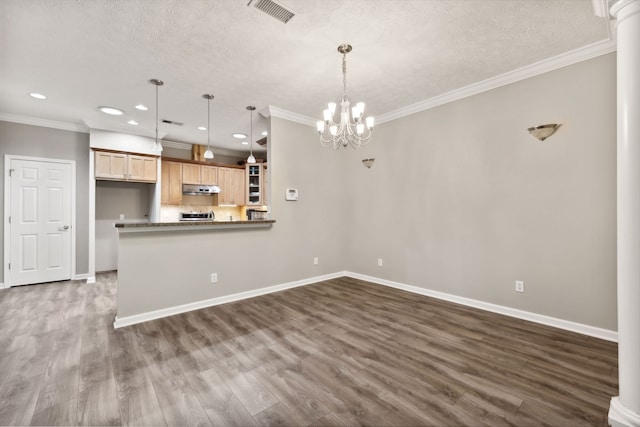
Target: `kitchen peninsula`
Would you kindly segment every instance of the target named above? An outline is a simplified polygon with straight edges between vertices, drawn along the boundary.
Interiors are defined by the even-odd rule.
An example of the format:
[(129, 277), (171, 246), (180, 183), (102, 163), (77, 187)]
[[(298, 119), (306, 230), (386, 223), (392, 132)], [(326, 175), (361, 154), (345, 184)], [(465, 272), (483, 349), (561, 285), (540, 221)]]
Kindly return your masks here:
[[(269, 231), (276, 220), (259, 220), (140, 223), (115, 223), (118, 234), (118, 275), (117, 314), (114, 324), (116, 328), (194, 310), (240, 298), (243, 288), (261, 274), (255, 268), (251, 258), (261, 254), (256, 248), (264, 246), (269, 239)], [(247, 253), (246, 257), (231, 256), (239, 253)], [(248, 248), (247, 242), (252, 242)]]

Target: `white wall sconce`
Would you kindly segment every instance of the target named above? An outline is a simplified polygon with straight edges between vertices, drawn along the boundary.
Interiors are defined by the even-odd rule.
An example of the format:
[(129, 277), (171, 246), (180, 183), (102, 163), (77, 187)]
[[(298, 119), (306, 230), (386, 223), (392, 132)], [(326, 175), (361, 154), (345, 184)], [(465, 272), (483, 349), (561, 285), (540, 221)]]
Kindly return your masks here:
[(555, 133), (562, 124), (557, 124), (546, 124), (528, 128), (528, 131), (532, 136), (541, 141), (545, 140)]
[(373, 166), (375, 159), (376, 158), (366, 158), (362, 160), (363, 165), (367, 167), (367, 168), (371, 168)]

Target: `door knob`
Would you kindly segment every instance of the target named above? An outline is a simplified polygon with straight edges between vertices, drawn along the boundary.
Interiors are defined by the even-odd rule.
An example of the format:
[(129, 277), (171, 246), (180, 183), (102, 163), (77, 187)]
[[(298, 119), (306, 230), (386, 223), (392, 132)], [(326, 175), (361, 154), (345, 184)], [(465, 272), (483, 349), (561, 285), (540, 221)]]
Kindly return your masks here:
[(70, 226), (66, 225), (62, 227), (59, 227), (58, 230), (60, 231), (65, 231), (69, 229), (69, 227)]

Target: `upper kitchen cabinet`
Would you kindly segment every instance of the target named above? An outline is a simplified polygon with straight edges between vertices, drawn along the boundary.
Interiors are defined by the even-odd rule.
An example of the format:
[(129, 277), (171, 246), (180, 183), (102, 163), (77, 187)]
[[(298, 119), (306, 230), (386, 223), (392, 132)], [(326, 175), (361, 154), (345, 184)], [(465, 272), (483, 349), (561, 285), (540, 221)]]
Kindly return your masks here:
[(218, 167), (214, 166), (202, 165), (188, 163), (184, 163), (182, 171), (182, 183), (187, 184), (191, 184), (218, 185)]
[(126, 181), (155, 183), (157, 180), (157, 158), (155, 157), (136, 155), (132, 154), (95, 151), (95, 178), (99, 180), (107, 180)]
[(246, 164), (246, 205), (251, 206), (260, 205), (264, 204), (263, 199), (263, 168), (262, 164)]
[(213, 166), (201, 165), (201, 184), (208, 185), (218, 185), (218, 167)]
[(182, 202), (182, 186), (183, 168), (186, 164), (178, 162), (162, 161), (161, 166), (161, 172), (162, 176), (161, 185), (161, 205), (180, 205)]
[(240, 206), (245, 205), (245, 193), (246, 189), (245, 184), (245, 170), (236, 168), (218, 167), (218, 186), (220, 187), (221, 191), (218, 197), (218, 201), (219, 205), (235, 205)]

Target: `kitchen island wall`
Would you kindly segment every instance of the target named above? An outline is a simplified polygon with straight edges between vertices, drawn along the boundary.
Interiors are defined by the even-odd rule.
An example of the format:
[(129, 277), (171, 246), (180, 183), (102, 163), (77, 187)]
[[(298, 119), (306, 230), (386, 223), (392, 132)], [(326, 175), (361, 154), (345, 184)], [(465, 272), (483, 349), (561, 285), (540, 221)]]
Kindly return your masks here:
[[(144, 283), (147, 288), (144, 301), (139, 298), (124, 298), (118, 301), (118, 318), (122, 319), (156, 310), (167, 309), (173, 305), (184, 304), (256, 291), (273, 286), (310, 280), (344, 270), (347, 264), (342, 237), (349, 233), (344, 224), (344, 212), (339, 208), (345, 205), (347, 193), (341, 190), (347, 165), (343, 152), (325, 149), (318, 143), (316, 130), (312, 127), (273, 117), (271, 121), (269, 154), (271, 175), (271, 218), (278, 221), (269, 228), (237, 228), (203, 232), (195, 231), (190, 233), (169, 231), (128, 233), (119, 239), (120, 253), (127, 255), (119, 257), (119, 291)], [(299, 201), (285, 201), (286, 188), (298, 188)], [(211, 284), (211, 273), (218, 273), (218, 283)], [(172, 297), (179, 288), (179, 301)], [(314, 257), (318, 257), (319, 263), (314, 265)], [(299, 159), (314, 159), (306, 163)]]

